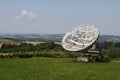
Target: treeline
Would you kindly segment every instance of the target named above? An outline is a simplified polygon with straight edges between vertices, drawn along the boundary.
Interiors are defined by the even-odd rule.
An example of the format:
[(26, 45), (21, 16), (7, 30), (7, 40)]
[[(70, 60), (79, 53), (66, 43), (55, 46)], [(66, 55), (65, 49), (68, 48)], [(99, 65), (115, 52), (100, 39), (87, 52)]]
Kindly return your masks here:
[[(18, 45), (16, 44), (3, 44), (0, 49), (0, 56), (1, 58), (10, 57), (10, 58), (15, 57), (25, 58), (34, 57), (57, 57), (61, 58), (66, 57), (77, 57), (79, 54), (75, 52), (70, 52), (63, 49), (61, 45), (57, 44), (56, 44), (53, 42), (45, 42), (47, 43), (42, 43), (35, 45), (24, 43)], [(111, 59), (120, 58), (120, 42), (116, 43), (112, 42), (108, 42), (104, 41), (106, 42), (97, 42), (96, 45), (97, 49), (104, 55), (105, 59)]]
[(104, 55), (105, 59), (115, 59), (120, 58), (120, 42), (116, 42), (118, 43), (103, 41), (105, 42), (101, 42), (97, 43), (97, 47), (100, 52)]
[(9, 44), (3, 44), (1, 48), (0, 49), (0, 57), (2, 58), (4, 58), (9, 57), (7, 58), (11, 57), (9, 58), (16, 57), (24, 58), (35, 57), (54, 57), (58, 58), (69, 57), (73, 57), (77, 56), (72, 53), (74, 52), (70, 52), (63, 49), (61, 45), (57, 44), (56, 44), (53, 42), (48, 42), (46, 43), (42, 43), (35, 45), (31, 44), (23, 43), (19, 45), (11, 44), (13, 45)]
[(0, 52), (4, 53), (15, 52), (28, 52), (33, 51), (31, 52), (40, 51), (44, 51), (55, 50), (55, 51), (59, 50), (63, 51), (64, 50), (61, 46), (61, 45), (56, 44), (53, 42), (49, 42), (47, 43), (42, 43), (35, 45), (31, 44), (23, 43), (19, 45), (14, 44), (10, 45), (12, 44), (3, 44), (1, 48), (0, 47)]

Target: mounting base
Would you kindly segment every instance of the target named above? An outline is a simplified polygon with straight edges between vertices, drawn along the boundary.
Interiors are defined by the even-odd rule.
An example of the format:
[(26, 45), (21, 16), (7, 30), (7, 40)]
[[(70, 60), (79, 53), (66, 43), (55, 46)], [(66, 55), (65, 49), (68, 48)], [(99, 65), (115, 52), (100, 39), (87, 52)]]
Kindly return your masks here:
[(101, 54), (97, 49), (96, 51), (96, 45), (95, 44), (91, 47), (93, 48), (90, 48), (87, 52), (83, 52), (79, 54), (81, 56), (77, 57), (77, 61), (86, 62), (95, 62), (96, 60), (100, 60), (102, 55)]

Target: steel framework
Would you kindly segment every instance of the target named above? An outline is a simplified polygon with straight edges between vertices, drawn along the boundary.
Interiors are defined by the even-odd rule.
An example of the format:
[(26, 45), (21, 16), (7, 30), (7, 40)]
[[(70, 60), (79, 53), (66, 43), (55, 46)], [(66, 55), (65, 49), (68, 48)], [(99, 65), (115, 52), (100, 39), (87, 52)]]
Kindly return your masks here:
[(84, 25), (77, 26), (77, 27), (72, 29), (71, 31), (67, 32), (63, 38), (62, 43), (63, 48), (69, 51), (80, 51), (85, 49), (92, 45), (97, 39), (99, 35), (99, 30), (94, 26), (96, 25), (88, 24), (82, 24)]

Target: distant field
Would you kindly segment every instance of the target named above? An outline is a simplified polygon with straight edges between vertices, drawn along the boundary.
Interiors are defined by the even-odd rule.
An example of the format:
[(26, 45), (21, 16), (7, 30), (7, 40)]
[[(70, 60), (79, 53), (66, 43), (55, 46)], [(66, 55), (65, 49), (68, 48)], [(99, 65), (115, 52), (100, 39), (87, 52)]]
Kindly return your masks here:
[(13, 58), (11, 59), (8, 58), (4, 59), (0, 59), (0, 80), (120, 80), (120, 62), (109, 62), (97, 63), (99, 62), (93, 63), (85, 63), (75, 62), (74, 59), (68, 58), (31, 58), (25, 59), (17, 58)]
[(33, 41), (28, 41), (24, 43), (35, 45), (42, 43), (46, 43), (45, 42), (41, 42)]
[[(0, 44), (21, 44), (21, 42), (17, 42), (7, 39), (0, 39)], [(23, 43), (25, 43), (35, 45), (42, 43), (46, 43), (45, 42), (35, 41), (27, 41)], [(60, 44), (61, 46), (61, 42), (55, 42), (55, 44)]]
[(0, 39), (0, 42), (8, 42), (12, 40), (4, 39)]
[(0, 39), (0, 46), (2, 46), (2, 44), (14, 44), (18, 45), (22, 43), (21, 42), (17, 42), (9, 39)]
[[(28, 41), (24, 43), (36, 45), (41, 43), (45, 43), (46, 42), (42, 42), (32, 41)], [(61, 42), (55, 42), (55, 44), (60, 44), (61, 46)]]

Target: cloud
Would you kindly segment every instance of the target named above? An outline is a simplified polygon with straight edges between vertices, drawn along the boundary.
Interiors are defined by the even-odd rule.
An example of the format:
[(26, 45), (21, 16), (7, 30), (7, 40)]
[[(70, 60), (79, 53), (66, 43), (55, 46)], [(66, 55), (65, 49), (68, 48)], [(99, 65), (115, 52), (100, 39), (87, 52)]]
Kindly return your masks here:
[(34, 13), (30, 12), (29, 15), (30, 18), (35, 18), (37, 15)]
[(18, 16), (15, 16), (15, 19), (18, 20), (24, 17), (29, 18), (27, 19), (32, 19), (36, 17), (38, 15), (33, 12), (28, 11), (25, 9), (24, 8), (21, 12), (22, 13)]
[(28, 11), (24, 9), (24, 10), (21, 11), (21, 15), (24, 16), (25, 16), (31, 19), (35, 18), (37, 15), (36, 14), (32, 12), (28, 12)]
[(16, 21), (17, 20), (21, 19), (21, 17), (19, 16), (15, 16)]
[(30, 14), (26, 11), (28, 10), (22, 10), (21, 13), (23, 16), (26, 16)]

